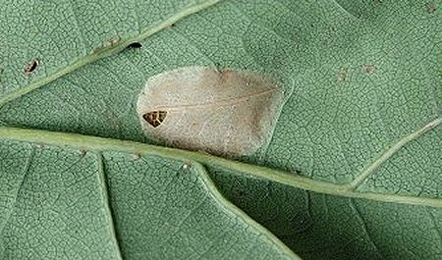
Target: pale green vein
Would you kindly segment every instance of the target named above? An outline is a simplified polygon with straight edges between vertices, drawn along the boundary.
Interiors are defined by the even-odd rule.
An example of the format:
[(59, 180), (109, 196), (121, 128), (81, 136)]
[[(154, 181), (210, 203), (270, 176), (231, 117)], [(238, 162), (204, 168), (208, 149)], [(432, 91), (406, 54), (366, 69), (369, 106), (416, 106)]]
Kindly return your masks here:
[(441, 118), (437, 118), (426, 125), (420, 129), (401, 139), (392, 146), (387, 150), (376, 160), (371, 164), (366, 167), (362, 172), (360, 172), (354, 180), (345, 186), (347, 189), (353, 190), (357, 188), (361, 184), (378, 168), (390, 158), (398, 151), (407, 144), (412, 141), (420, 137), (420, 136), (434, 128), (440, 124), (441, 124), (442, 120)]
[(108, 220), (110, 229), (111, 240), (114, 245), (115, 249), (116, 257), (119, 260), (123, 260), (122, 256), (118, 241), (114, 223), (113, 216), (111, 209), (111, 207), (109, 201), (108, 190), (108, 186), (106, 181), (107, 179), (105, 175), (104, 164), (103, 160), (102, 155), (100, 152), (96, 152), (97, 163), (98, 171), (98, 179), (101, 186), (100, 188), (101, 190), (102, 199), (106, 213), (106, 216)]
[(15, 195), (10, 204), (9, 205), (11, 206), (2, 207), (2, 210), (7, 210), (6, 216), (2, 219), (0, 219), (3, 223), (0, 222), (0, 234), (2, 234), (4, 228), (7, 224), (14, 210), (19, 195), (27, 176), (33, 160), (35, 152), (35, 148), (30, 148), (32, 149), (29, 154), (25, 163), (24, 163), (22, 171), (23, 171), (22, 177), (14, 195)]
[(249, 225), (253, 227), (275, 244), (279, 247), (279, 249), (292, 259), (301, 259), (294, 254), (291, 250), (274, 235), (266, 229), (229, 201), (218, 191), (218, 189), (209, 176), (204, 166), (197, 162), (191, 162), (191, 169), (197, 172), (205, 186), (206, 190), (219, 205), (226, 210), (232, 213), (241, 219)]
[(24, 95), (57, 79), (80, 68), (85, 65), (119, 52), (123, 50), (132, 43), (141, 41), (166, 28), (168, 28), (173, 24), (182, 19), (192, 14), (196, 13), (216, 4), (223, 0), (208, 0), (205, 2), (187, 6), (173, 15), (161, 22), (150, 27), (143, 29), (139, 34), (126, 36), (129, 38), (122, 39), (117, 34), (114, 39), (110, 39), (101, 47), (96, 49), (91, 53), (81, 58), (69, 65), (45, 77), (35, 81), (26, 86), (20, 87), (16, 90), (0, 97), (0, 108), (7, 103)]
[(159, 156), (186, 162), (190, 160), (199, 162), (204, 164), (217, 166), (245, 174), (248, 177), (261, 178), (273, 181), (294, 187), (326, 194), (375, 200), (379, 201), (428, 206), (442, 208), (442, 199), (391, 194), (384, 194), (364, 192), (359, 192), (349, 188), (345, 185), (337, 184), (316, 180), (286, 172), (261, 166), (254, 165), (227, 159), (203, 153), (152, 145), (136, 142), (82, 135), (71, 133), (54, 132), (42, 130), (28, 129), (23, 129), (12, 127), (0, 126), (0, 139), (23, 141), (60, 146), (67, 146), (82, 150), (105, 151), (117, 151), (135, 154)]

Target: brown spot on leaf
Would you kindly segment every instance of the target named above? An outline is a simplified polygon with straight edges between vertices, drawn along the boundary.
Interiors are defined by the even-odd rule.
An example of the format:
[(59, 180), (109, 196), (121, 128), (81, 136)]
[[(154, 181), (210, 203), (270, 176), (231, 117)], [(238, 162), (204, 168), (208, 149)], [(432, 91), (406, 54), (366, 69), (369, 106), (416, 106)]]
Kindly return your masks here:
[(375, 70), (376, 69), (374, 65), (368, 65), (364, 66), (364, 71), (369, 74), (373, 73)]
[(132, 154), (132, 158), (135, 160), (140, 160), (142, 156), (140, 155), (142, 154), (135, 153), (137, 154)]
[(25, 65), (24, 70), (25, 74), (28, 75), (33, 72), (37, 68), (39, 64), (39, 60), (37, 59), (33, 59), (32, 61)]
[(108, 40), (102, 44), (102, 46), (96, 48), (91, 52), (94, 54), (100, 53), (103, 52), (108, 49), (115, 45), (116, 45), (122, 40), (120, 36), (118, 35), (116, 35), (116, 36)]
[(85, 150), (79, 150), (79, 157), (84, 157), (87, 153), (87, 151)]
[(156, 127), (157, 127), (162, 124), (162, 123), (165, 119), (167, 115), (167, 111), (151, 111), (153, 112), (149, 112), (143, 115), (143, 117), (151, 126)]
[(434, 2), (430, 2), (428, 5), (428, 13), (432, 14), (433, 13), (436, 11), (436, 6)]
[(117, 44), (117, 43), (121, 41), (121, 37), (118, 35), (112, 38), (107, 42), (105, 43), (105, 47), (113, 46)]

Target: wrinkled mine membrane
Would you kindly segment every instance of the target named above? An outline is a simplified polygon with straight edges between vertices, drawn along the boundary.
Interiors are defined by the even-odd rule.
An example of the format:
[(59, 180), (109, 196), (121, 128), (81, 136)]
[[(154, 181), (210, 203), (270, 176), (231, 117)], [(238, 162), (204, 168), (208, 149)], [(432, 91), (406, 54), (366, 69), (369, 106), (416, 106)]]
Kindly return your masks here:
[(283, 99), (283, 91), (274, 81), (257, 73), (248, 71), (238, 71), (230, 69), (217, 70), (204, 67), (183, 67), (159, 74), (148, 79), (145, 86), (138, 99), (137, 110), (142, 127), (146, 134), (150, 137), (171, 146), (191, 150), (202, 150), (213, 154), (227, 156), (235, 156), (253, 153), (268, 140), (269, 134), (274, 127), (277, 113)]

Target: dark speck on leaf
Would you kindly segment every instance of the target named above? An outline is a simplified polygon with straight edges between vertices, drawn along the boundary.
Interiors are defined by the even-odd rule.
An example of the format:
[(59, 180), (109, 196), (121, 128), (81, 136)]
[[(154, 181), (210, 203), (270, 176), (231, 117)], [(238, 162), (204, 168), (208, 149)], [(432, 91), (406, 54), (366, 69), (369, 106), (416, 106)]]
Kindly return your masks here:
[(370, 65), (366, 65), (364, 68), (365, 72), (370, 74), (370, 73), (374, 72), (376, 68), (374, 67), (376, 66)]
[(428, 13), (432, 14), (433, 13), (436, 11), (436, 6), (434, 2), (432, 2), (428, 4)]
[(245, 199), (243, 198), (247, 197), (247, 193), (246, 192), (242, 190), (240, 190), (236, 191), (236, 195), (235, 193), (237, 199)]
[(132, 155), (132, 158), (135, 160), (140, 160), (142, 156), (141, 155), (141, 154), (136, 153)]
[(37, 67), (39, 65), (39, 61), (37, 59), (33, 59), (30, 63), (26, 64), (25, 68), (24, 69), (25, 74), (29, 74), (33, 72)]
[(127, 47), (127, 48), (132, 49), (132, 48), (134, 49), (141, 48), (142, 46), (142, 44), (138, 42), (136, 42), (129, 44)]

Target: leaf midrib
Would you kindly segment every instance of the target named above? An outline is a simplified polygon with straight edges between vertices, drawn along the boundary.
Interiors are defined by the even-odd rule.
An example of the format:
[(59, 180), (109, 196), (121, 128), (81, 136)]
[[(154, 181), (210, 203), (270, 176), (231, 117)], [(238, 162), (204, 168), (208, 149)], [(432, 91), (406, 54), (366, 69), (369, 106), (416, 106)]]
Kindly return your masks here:
[[(0, 126), (0, 139), (29, 142), (33, 143), (60, 146), (66, 146), (80, 150), (93, 151), (114, 151), (138, 155), (153, 155), (185, 162), (196, 162), (206, 165), (212, 165), (243, 174), (247, 177), (252, 177), (270, 180), (286, 185), (319, 193), (355, 198), (369, 199), (378, 201), (427, 206), (438, 208), (442, 208), (442, 198), (419, 197), (403, 195), (360, 192), (351, 183), (347, 184), (336, 184), (318, 180), (270, 168), (232, 160), (204, 153), (147, 144), (138, 142), (115, 139), (84, 135), (73, 133), (54, 132), (45, 130), (25, 129), (4, 126)], [(389, 157), (382, 157), (382, 162), (375, 161), (377, 166), (386, 161), (396, 152), (402, 147), (438, 126), (442, 123), (442, 119), (438, 118), (425, 126), (398, 141), (400, 145), (394, 144), (385, 153), (389, 153)], [(356, 180), (364, 171), (356, 175)], [(389, 151), (394, 148), (393, 154)], [(369, 175), (364, 175), (365, 180)]]
[[(335, 184), (323, 181), (314, 180), (309, 178), (265, 167), (235, 161), (206, 154), (128, 141), (66, 133), (54, 132), (39, 130), (29, 130), (10, 127), (0, 127), (0, 138), (12, 140), (42, 143), (52, 145), (66, 145), (74, 148), (98, 151), (110, 150), (124, 152), (147, 155), (155, 155), (183, 161), (194, 161), (206, 164), (212, 164), (260, 178), (271, 180), (287, 185), (316, 192), (348, 197), (369, 199), (381, 201), (430, 206), (442, 208), (442, 199), (434, 198), (425, 198), (401, 195), (393, 195), (357, 192), (356, 190), (371, 174), (377, 168), (405, 145), (441, 124), (442, 118), (437, 118), (422, 128), (402, 138), (383, 153), (373, 162), (368, 165), (362, 172), (358, 173), (352, 182), (345, 184)], [(49, 83), (87, 64), (120, 52), (132, 43), (144, 40), (150, 36), (170, 26), (180, 20), (190, 15), (206, 9), (223, 0), (207, 0), (206, 2), (187, 6), (163, 21), (147, 28), (135, 35), (131, 35), (124, 39), (111, 39), (102, 47), (96, 49), (91, 53), (77, 60), (73, 63), (46, 77), (35, 81), (28, 85), (19, 88), (12, 92), (0, 97), (0, 108), (7, 103)]]

